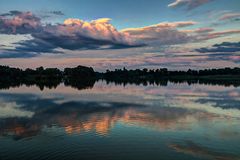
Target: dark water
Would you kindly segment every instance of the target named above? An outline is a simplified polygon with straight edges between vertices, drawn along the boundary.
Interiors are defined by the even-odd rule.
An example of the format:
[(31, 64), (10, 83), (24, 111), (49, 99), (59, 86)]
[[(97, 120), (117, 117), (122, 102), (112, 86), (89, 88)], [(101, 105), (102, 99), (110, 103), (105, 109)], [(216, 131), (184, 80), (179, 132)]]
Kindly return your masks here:
[(29, 87), (23, 86), (16, 88), (5, 89), (0, 91), (0, 160), (15, 160), (19, 159), (23, 160), (46, 159), (72, 159), (83, 159), (146, 160), (172, 159), (181, 160), (191, 159), (196, 160), (208, 159), (213, 160), (240, 160), (240, 88), (231, 86), (227, 87), (221, 86), (203, 85), (197, 84), (189, 85), (185, 83), (179, 84), (170, 83), (166, 86), (142, 85), (121, 85), (107, 84), (101, 81), (96, 83), (93, 88), (79, 90), (61, 85), (54, 89), (45, 89), (42, 91), (38, 88), (33, 86)]

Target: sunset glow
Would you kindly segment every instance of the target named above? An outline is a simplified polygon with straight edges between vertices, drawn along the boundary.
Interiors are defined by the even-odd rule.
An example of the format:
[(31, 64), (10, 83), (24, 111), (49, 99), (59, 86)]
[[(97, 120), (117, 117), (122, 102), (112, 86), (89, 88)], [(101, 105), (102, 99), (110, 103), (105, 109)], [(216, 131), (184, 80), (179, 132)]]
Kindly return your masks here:
[[(0, 2), (0, 63), (11, 66), (25, 68), (29, 67), (34, 68), (38, 66), (62, 68), (68, 66), (75, 66), (79, 64), (95, 67), (97, 71), (126, 67), (131, 69), (148, 67), (153, 68), (166, 67), (172, 69), (180, 68), (184, 70), (191, 68), (197, 69), (206, 68), (211, 68), (218, 64), (216, 67), (238, 67), (240, 54), (239, 43), (240, 30), (239, 25), (240, 12), (238, 0), (230, 0), (226, 5), (225, 0), (166, 0), (162, 1), (152, 0), (147, 2), (142, 0), (140, 2), (135, 0), (118, 2), (109, 0), (99, 1), (92, 0), (88, 1), (82, 0), (76, 2), (72, 0), (66, 3), (54, 0), (50, 2), (46, 0), (42, 1), (40, 5), (34, 5), (29, 0), (17, 1), (8, 1), (4, 0)], [(224, 42), (228, 42), (229, 45), (221, 46)], [(41, 6), (51, 6), (44, 9)], [(213, 51), (212, 47), (219, 45)], [(16, 42), (15, 36), (19, 38)], [(52, 5), (56, 2), (59, 5)]]

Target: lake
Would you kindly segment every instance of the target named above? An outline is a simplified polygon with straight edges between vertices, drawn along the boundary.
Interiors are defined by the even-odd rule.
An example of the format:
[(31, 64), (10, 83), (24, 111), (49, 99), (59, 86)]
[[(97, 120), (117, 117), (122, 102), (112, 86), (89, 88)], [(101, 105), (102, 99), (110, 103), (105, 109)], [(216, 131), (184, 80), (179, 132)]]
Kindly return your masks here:
[(179, 83), (175, 83), (169, 82), (165, 85), (147, 84), (143, 85), (129, 84), (120, 84), (108, 83), (105, 81), (97, 81), (93, 86), (80, 89), (62, 84), (52, 88), (41, 88), (34, 86), (26, 86), (12, 87), (0, 90), (0, 160), (13, 160), (20, 159), (25, 160), (68, 159), (75, 160), (73, 159), (136, 160), (169, 160), (173, 159), (180, 160), (185, 160), (189, 159), (196, 160), (240, 160), (240, 87), (233, 86)]

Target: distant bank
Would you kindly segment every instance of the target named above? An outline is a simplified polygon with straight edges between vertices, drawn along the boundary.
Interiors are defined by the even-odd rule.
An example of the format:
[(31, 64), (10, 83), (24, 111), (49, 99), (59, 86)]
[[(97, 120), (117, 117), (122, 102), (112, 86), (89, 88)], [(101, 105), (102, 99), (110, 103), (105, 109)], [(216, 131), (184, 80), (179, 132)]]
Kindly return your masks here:
[(230, 85), (236, 86), (240, 86), (240, 68), (227, 68), (215, 69), (193, 70), (189, 69), (188, 71), (170, 71), (166, 68), (154, 69), (144, 69), (128, 70), (125, 68), (121, 69), (117, 69), (113, 71), (108, 70), (103, 73), (97, 72), (96, 73), (92, 67), (78, 66), (74, 68), (66, 68), (62, 71), (57, 68), (45, 68), (41, 67), (34, 69), (29, 68), (24, 70), (18, 68), (14, 68), (7, 66), (0, 66), (0, 88), (8, 88), (14, 86), (19, 86), (23, 84), (28, 85), (37, 85), (41, 90), (45, 87), (52, 88), (50, 87), (55, 87), (61, 83), (63, 83), (79, 89), (83, 89), (94, 85), (95, 81), (104, 80), (118, 84), (141, 84), (145, 85), (149, 84), (164, 85), (169, 82), (178, 83), (186, 82), (190, 84), (197, 83), (231, 86)]

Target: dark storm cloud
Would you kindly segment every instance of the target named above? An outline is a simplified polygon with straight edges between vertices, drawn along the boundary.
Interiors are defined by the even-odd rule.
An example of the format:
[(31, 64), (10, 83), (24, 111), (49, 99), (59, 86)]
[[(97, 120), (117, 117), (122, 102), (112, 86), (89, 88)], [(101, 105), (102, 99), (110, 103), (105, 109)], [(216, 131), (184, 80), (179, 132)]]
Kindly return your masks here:
[(0, 14), (0, 16), (6, 17), (4, 16), (13, 16), (18, 15), (22, 13), (21, 11), (13, 10), (11, 11), (10, 11), (7, 13)]
[(239, 52), (240, 50), (240, 42), (224, 42), (220, 44), (216, 44), (209, 48), (204, 48), (196, 49), (196, 51), (201, 53), (216, 52)]
[(80, 34), (76, 34), (74, 37), (66, 35), (60, 35), (52, 34), (48, 32), (42, 32), (39, 34), (33, 34), (32, 36), (46, 43), (38, 43), (39, 47), (45, 48), (45, 44), (49, 44), (48, 45), (51, 49), (60, 48), (71, 50), (75, 50), (94, 49), (100, 49), (105, 46), (107, 46), (107, 49), (128, 48), (137, 46), (136, 47), (141, 46), (139, 45), (130, 45), (114, 41), (108, 40), (97, 39)]
[(13, 58), (30, 58), (38, 56), (36, 55), (38, 54), (32, 53), (30, 53), (24, 52), (20, 54), (19, 52), (4, 51), (4, 53), (0, 53), (0, 59)]
[(50, 13), (56, 15), (61, 16), (66, 15), (61, 11), (50, 11)]
[(35, 39), (28, 40), (17, 42), (19, 43), (14, 43), (17, 45), (14, 50), (14, 51), (19, 52), (26, 52), (43, 53), (62, 53), (59, 51), (55, 51), (56, 46), (52, 45), (52, 44), (40, 39), (35, 38)]

